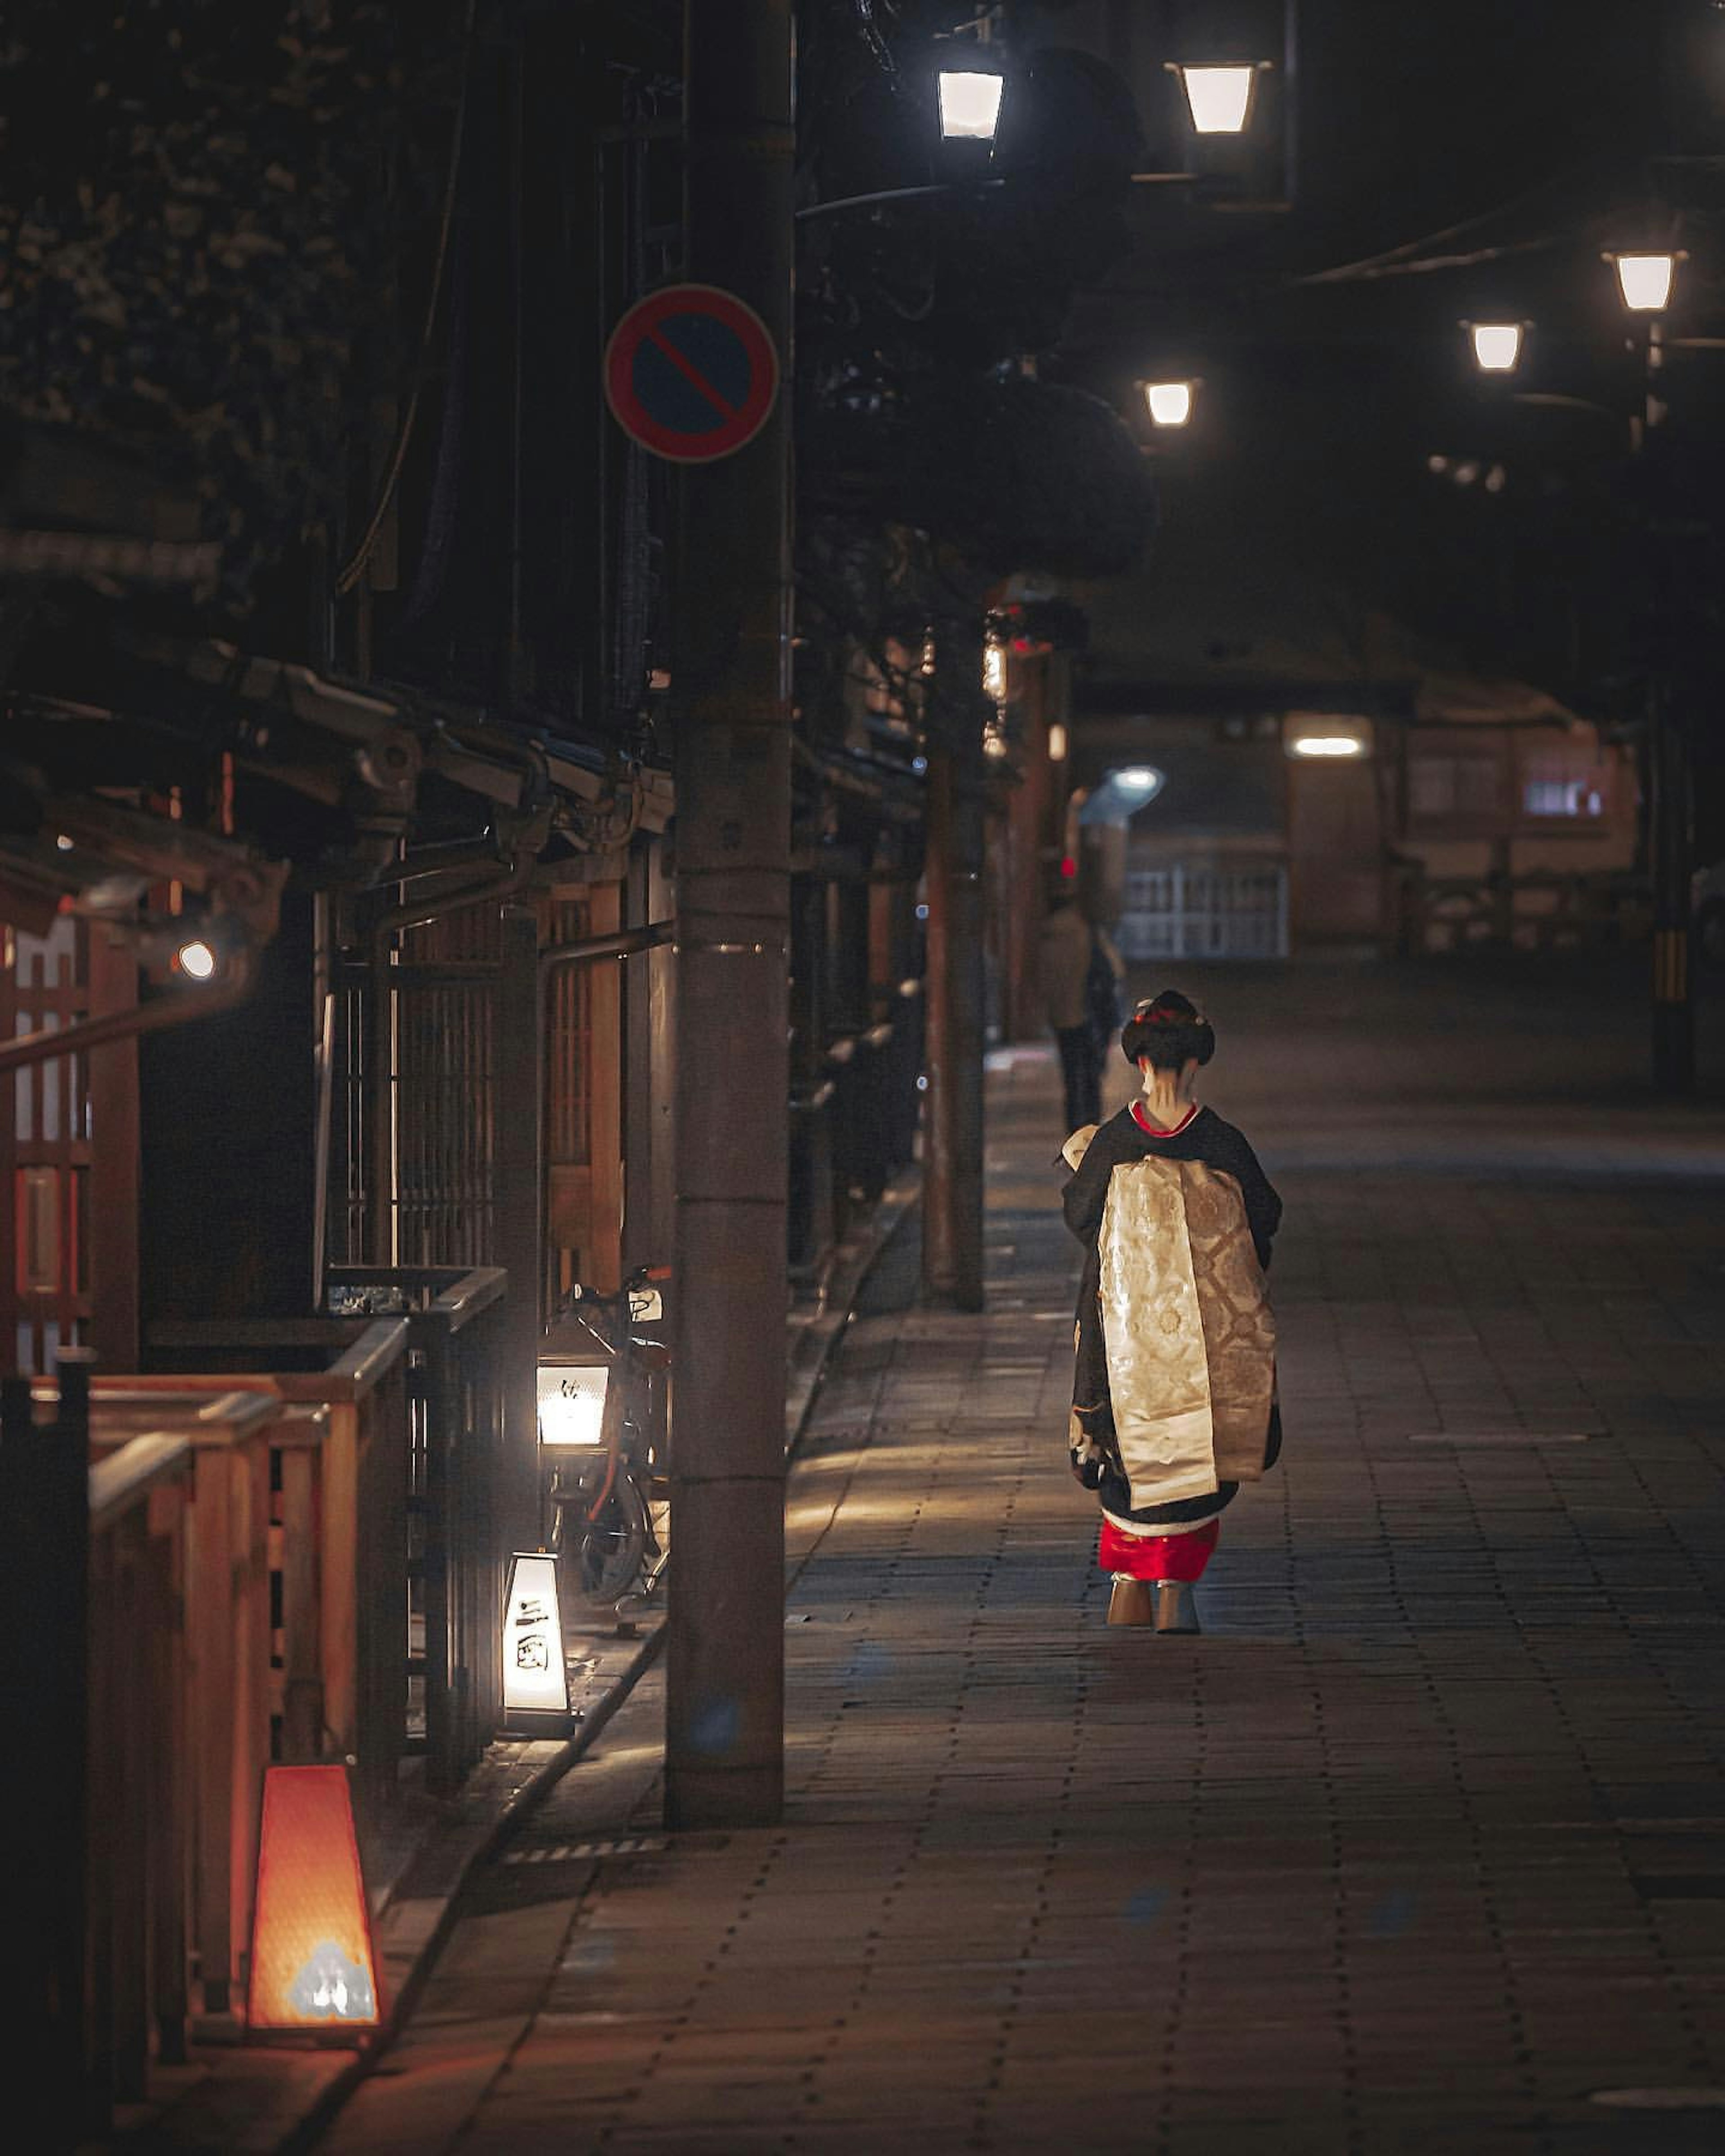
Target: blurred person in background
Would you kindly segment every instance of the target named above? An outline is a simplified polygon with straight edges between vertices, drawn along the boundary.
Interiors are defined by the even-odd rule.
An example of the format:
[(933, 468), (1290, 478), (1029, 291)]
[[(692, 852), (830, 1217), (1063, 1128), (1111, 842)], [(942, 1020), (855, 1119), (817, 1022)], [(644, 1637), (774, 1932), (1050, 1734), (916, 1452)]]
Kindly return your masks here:
[(1048, 1023), (1055, 1034), (1060, 1057), (1065, 1094), (1065, 1131), (1099, 1122), (1101, 1115), (1101, 1075), (1105, 1056), (1120, 1022), (1119, 996), (1125, 966), (1108, 936), (1086, 919), (1070, 886), (1061, 886), (1051, 896), (1039, 947), (1040, 973)]

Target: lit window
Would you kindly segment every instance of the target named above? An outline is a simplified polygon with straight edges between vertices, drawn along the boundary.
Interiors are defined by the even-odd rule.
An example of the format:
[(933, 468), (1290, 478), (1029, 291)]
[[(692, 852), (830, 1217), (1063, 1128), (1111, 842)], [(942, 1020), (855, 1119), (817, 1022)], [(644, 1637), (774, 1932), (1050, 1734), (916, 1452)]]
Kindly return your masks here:
[(1599, 788), (1589, 779), (1528, 779), (1523, 788), (1523, 809), (1527, 815), (1546, 818), (1594, 819), (1603, 814), (1603, 798)]

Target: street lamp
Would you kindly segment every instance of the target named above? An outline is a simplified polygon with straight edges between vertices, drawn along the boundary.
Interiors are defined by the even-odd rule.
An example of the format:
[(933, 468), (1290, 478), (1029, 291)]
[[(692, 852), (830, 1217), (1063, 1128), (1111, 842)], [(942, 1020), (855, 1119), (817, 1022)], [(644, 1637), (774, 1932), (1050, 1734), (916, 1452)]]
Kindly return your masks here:
[(1625, 308), (1633, 313), (1660, 314), (1669, 305), (1677, 264), (1687, 257), (1681, 251), (1606, 253), (1602, 258), (1614, 264)]
[(1515, 372), (1521, 356), (1525, 325), (1521, 322), (1473, 322), (1463, 324), (1470, 331), (1476, 367), (1482, 373), (1508, 373)]
[(1170, 62), (1164, 64), (1181, 80), (1195, 132), (1201, 135), (1240, 134), (1246, 127), (1255, 78), (1264, 63), (1190, 64)]
[(219, 955), (213, 944), (201, 937), (193, 937), (180, 944), (176, 954), (178, 968), (188, 978), (201, 983), (211, 981), (219, 969)]
[(999, 74), (969, 69), (940, 71), (937, 80), (941, 131), (943, 139), (993, 142), (1004, 91), (1004, 80)]
[(1373, 744), (1369, 721), (1356, 716), (1322, 713), (1292, 713), (1285, 721), (1284, 742), (1286, 753), (1296, 760), (1314, 762), (1345, 762), (1369, 756)]
[(1158, 428), (1174, 429), (1186, 426), (1191, 418), (1197, 382), (1193, 378), (1148, 382), (1142, 385), (1147, 408), (1152, 422)]

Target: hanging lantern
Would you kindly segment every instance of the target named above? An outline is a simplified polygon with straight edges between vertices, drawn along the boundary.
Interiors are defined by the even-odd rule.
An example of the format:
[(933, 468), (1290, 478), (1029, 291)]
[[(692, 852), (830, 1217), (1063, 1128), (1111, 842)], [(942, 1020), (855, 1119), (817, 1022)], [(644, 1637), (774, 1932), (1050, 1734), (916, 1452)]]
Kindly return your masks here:
[(1166, 62), (1168, 70), (1178, 74), (1184, 91), (1194, 130), (1199, 135), (1239, 135), (1246, 129), (1254, 87), (1262, 64), (1196, 64)]
[(1621, 299), (1627, 311), (1640, 313), (1661, 313), (1670, 304), (1677, 265), (1687, 257), (1680, 250), (1609, 253), (1604, 258), (1615, 264)]
[(1525, 326), (1521, 321), (1475, 321), (1464, 325), (1470, 331), (1476, 366), (1481, 373), (1507, 373), (1514, 372), (1521, 357)]
[(352, 2035), (377, 2028), (381, 2017), (375, 1954), (346, 1768), (333, 1765), (271, 1766), (265, 1770), (250, 1958), (248, 2021), (250, 2030)]
[(941, 71), (937, 76), (937, 100), (941, 134), (946, 140), (967, 140), (993, 143), (996, 135), (1004, 85), (1000, 74), (975, 69)]
[(1160, 428), (1179, 428), (1187, 425), (1192, 418), (1196, 384), (1194, 380), (1183, 379), (1145, 382), (1142, 387), (1147, 408), (1153, 424)]

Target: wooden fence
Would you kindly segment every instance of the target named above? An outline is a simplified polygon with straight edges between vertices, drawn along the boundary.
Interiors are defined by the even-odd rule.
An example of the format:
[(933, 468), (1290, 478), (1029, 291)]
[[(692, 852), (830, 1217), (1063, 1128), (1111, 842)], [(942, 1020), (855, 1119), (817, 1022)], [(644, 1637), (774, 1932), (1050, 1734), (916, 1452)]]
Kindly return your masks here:
[(277, 1368), (240, 1328), (200, 1328), (203, 1368), (92, 1380), (83, 1363), (63, 1358), (57, 1381), (10, 1382), (0, 1399), (0, 1612), (16, 1747), (6, 1774), (23, 1847), (37, 1853), (22, 1937), (43, 1939), (39, 1983), (28, 1984), (33, 2146), (50, 2149), (102, 2129), (115, 2102), (143, 2097), (151, 2064), (183, 2058), (188, 2030), (241, 2032), (263, 1771), (271, 1761), (351, 1760), (362, 1847), (372, 1848), (416, 1753), (434, 1790), (454, 1789), (496, 1727), (498, 1629), (505, 1563), (494, 1527), (503, 1456), (502, 1273), (353, 1273), (337, 1284), (390, 1310), (300, 1325), (277, 1360), (334, 1353), (321, 1367)]

